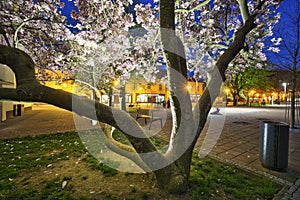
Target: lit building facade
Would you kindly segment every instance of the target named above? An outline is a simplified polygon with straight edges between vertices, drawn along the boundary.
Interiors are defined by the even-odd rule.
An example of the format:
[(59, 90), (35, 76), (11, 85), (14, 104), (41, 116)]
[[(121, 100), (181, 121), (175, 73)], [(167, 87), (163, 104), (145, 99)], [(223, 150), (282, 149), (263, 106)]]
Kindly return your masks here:
[[(123, 85), (116, 81), (113, 81), (112, 85), (111, 98), (112, 105), (116, 106), (121, 103), (122, 95), (122, 90), (125, 95), (125, 101), (127, 106), (145, 105), (154, 104), (161, 104), (161, 105), (169, 100), (169, 91), (167, 85), (163, 84), (159, 80), (155, 83), (147, 83), (143, 77), (136, 77), (128, 80), (125, 85)], [(41, 81), (41, 83), (49, 87), (57, 89), (61, 89), (81, 96), (85, 96), (89, 98), (93, 98), (93, 92), (92, 88), (88, 85), (76, 80), (69, 79), (69, 80), (62, 78), (62, 76), (52, 72), (47, 72), (47, 77), (48, 77), (45, 81)], [(196, 102), (202, 94), (204, 86), (204, 83), (200, 82), (196, 82), (192, 80), (189, 80), (186, 88), (189, 92), (191, 96), (191, 101)], [(100, 91), (97, 90), (95, 93), (100, 100), (100, 102), (105, 104), (109, 104), (109, 94), (108, 94), (102, 90)], [(39, 77), (39, 73), (37, 72), (36, 76)]]
[[(159, 81), (155, 83), (148, 83), (141, 77), (139, 78), (135, 78), (131, 79), (126, 83), (125, 88), (125, 95), (126, 93), (125, 100), (127, 105), (132, 105), (134, 106), (139, 105), (160, 104), (162, 105), (168, 101), (170, 97), (170, 93), (167, 85), (164, 84)], [(203, 82), (196, 82), (190, 79), (187, 84), (186, 89), (189, 93), (191, 98), (192, 103), (194, 103), (199, 99), (203, 92), (204, 84)], [(116, 89), (113, 96), (113, 101), (116, 105), (120, 103), (120, 98), (119, 94)], [(107, 99), (107, 97), (104, 98)]]

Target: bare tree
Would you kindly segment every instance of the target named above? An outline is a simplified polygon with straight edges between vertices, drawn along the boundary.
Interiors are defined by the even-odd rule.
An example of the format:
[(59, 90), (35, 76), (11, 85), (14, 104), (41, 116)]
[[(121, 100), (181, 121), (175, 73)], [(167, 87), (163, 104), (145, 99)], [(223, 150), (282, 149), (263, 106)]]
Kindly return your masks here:
[(300, 68), (300, 2), (297, 0), (291, 0), (283, 3), (287, 4), (282, 11), (281, 23), (275, 28), (276, 33), (281, 39), (281, 52), (275, 55), (273, 60), (271, 61), (275, 67), (277, 67), (281, 69), (286, 70), (291, 74), (291, 83), (288, 85), (291, 89), (291, 98), (290, 127), (293, 128), (295, 127), (295, 102), (297, 95), (297, 90), (296, 92), (297, 84), (297, 79)]

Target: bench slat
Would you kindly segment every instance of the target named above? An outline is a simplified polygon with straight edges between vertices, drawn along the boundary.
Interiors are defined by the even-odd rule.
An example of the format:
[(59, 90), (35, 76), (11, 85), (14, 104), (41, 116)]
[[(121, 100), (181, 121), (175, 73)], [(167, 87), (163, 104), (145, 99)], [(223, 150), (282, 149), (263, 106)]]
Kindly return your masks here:
[(150, 121), (149, 130), (150, 130), (153, 120), (154, 121), (160, 120), (161, 126), (162, 128), (162, 118), (160, 117), (153, 117), (153, 113), (152, 111), (152, 116), (143, 114), (140, 114), (141, 110), (139, 107), (137, 110), (136, 120), (139, 120), (137, 119), (141, 118), (145, 119), (145, 124), (147, 124), (147, 119), (151, 120)]

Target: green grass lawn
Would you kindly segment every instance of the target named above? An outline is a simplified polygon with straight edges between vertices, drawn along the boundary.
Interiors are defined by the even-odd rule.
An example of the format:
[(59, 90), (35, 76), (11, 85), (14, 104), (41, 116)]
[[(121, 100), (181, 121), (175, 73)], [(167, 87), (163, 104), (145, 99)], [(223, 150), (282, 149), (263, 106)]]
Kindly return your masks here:
[[(168, 199), (173, 199), (157, 189), (155, 186), (155, 179), (153, 174), (135, 174), (123, 172), (119, 172), (97, 160), (90, 155), (81, 141), (77, 133), (68, 132), (48, 135), (32, 136), (20, 138), (0, 140), (0, 199)], [(226, 165), (216, 161), (208, 159), (201, 160), (195, 155), (192, 162), (190, 191), (183, 198), (190, 199), (271, 199), (283, 187), (269, 180), (246, 173), (235, 167)], [(156, 138), (155, 145), (163, 145)], [(116, 161), (111, 160), (112, 165), (119, 165)]]

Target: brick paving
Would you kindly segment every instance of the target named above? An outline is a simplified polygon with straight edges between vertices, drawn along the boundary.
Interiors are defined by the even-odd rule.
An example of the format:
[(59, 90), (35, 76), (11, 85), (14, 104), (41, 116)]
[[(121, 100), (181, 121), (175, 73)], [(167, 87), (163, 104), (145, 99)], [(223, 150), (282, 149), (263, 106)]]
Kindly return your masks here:
[[(208, 156), (227, 162), (232, 163), (251, 171), (274, 179), (287, 185), (286, 189), (282, 194), (278, 195), (277, 199), (286, 199), (293, 200), (300, 199), (300, 130), (290, 130), (289, 145), (289, 150), (288, 167), (286, 171), (282, 172), (273, 171), (262, 167), (259, 157), (259, 148), (260, 122), (268, 120), (284, 122), (284, 108), (221, 108), (221, 115), (210, 115), (208, 121), (202, 133), (196, 146), (196, 151), (200, 151), (200, 155), (204, 153), (209, 152)], [(21, 136), (29, 135), (46, 134), (59, 132), (72, 131), (76, 130), (74, 119), (78, 120), (78, 116), (70, 112), (48, 105), (39, 105), (34, 107), (31, 111), (25, 112), (25, 114), (8, 120), (0, 124), (0, 138), (11, 138)], [(84, 119), (80, 119), (84, 125), (82, 128), (87, 128), (92, 127), (90, 120)], [(160, 122), (153, 122), (151, 130), (155, 130)], [(164, 129), (172, 123), (167, 119)]]
[(29, 135), (34, 135), (47, 134), (61, 132), (74, 131), (80, 129), (95, 128), (91, 125), (91, 121), (87, 119), (79, 117), (79, 116), (71, 112), (49, 105), (40, 104), (38, 105), (34, 105), (30, 111), (26, 111), (22, 116), (17, 116), (0, 123), (0, 139), (19, 137)]
[[(290, 130), (289, 137), (289, 147), (288, 168), (283, 172), (274, 171), (263, 167), (259, 158), (259, 149), (260, 125), (262, 121), (271, 121), (284, 122), (285, 118), (284, 119), (285, 112), (284, 108), (229, 108), (222, 108), (221, 111), (222, 115), (210, 115), (209, 120), (212, 121), (216, 120), (217, 122), (222, 120), (217, 120), (214, 118), (225, 118), (225, 120), (222, 132), (216, 143), (209, 154), (212, 157), (226, 162), (235, 164), (254, 173), (268, 177), (286, 185), (285, 191), (273, 199), (300, 200), (300, 130)], [(208, 131), (210, 127), (214, 125), (213, 122), (211, 126), (208, 122), (199, 139), (197, 147), (200, 152), (201, 146), (210, 132), (214, 133), (214, 131)]]
[(31, 111), (27, 111), (21, 116), (17, 116), (0, 123), (0, 138), (10, 138), (28, 135), (48, 134), (51, 133), (71, 131), (75, 130), (74, 122), (73, 117), (73, 113), (58, 108), (53, 106), (47, 105), (34, 105)]
[(295, 182), (288, 190), (281, 199), (284, 200), (299, 200), (300, 198), (300, 179), (297, 179)]

